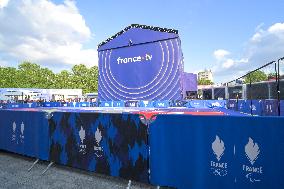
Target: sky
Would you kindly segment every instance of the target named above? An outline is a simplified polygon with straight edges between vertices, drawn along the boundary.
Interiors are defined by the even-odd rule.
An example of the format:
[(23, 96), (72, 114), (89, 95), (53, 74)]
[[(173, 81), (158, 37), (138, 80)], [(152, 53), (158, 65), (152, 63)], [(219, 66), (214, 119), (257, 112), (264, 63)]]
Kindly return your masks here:
[(240, 76), (253, 69), (284, 56), (284, 17), (283, 10), (284, 0), (272, 0), (268, 1), (262, 0), (240, 0), (236, 1), (220, 0), (147, 0), (140, 1), (134, 0), (110, 0), (106, 1), (95, 0), (0, 0), (0, 66), (16, 66), (21, 62), (25, 60), (34, 62), (58, 72), (64, 69), (69, 69), (75, 64), (81, 63), (90, 67), (98, 64), (97, 47), (99, 43), (133, 23), (177, 29), (181, 39), (185, 65), (185, 71), (196, 73), (205, 69), (212, 69), (215, 83), (224, 83)]

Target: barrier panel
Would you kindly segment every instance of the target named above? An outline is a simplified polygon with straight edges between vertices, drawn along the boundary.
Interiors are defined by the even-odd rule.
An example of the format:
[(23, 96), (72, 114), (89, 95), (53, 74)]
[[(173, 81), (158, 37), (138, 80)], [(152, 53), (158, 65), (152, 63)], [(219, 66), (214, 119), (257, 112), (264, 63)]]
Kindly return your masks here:
[(45, 102), (41, 105), (43, 105), (43, 107), (61, 107), (61, 103), (59, 102)]
[(125, 105), (124, 101), (113, 101), (113, 107), (125, 107)]
[(99, 106), (100, 107), (113, 107), (113, 101), (100, 101)]
[(142, 123), (139, 118), (139, 115), (123, 114), (91, 113), (55, 112), (49, 122), (50, 126), (50, 135), (51, 139), (50, 148), (50, 157), (51, 161), (65, 165), (108, 175), (144, 182), (148, 182), (148, 156), (147, 133), (147, 126)]
[(150, 145), (151, 149), (150, 158), (150, 167), (151, 173), (150, 182), (155, 185), (166, 186), (188, 189), (211, 188), (226, 189), (231, 188), (254, 189), (268, 189), (266, 188), (280, 189), (284, 188), (284, 181), (283, 177), (284, 167), (284, 129), (283, 125), (284, 121), (284, 117), (254, 117), (248, 116), (244, 117), (236, 116), (196, 116), (174, 115), (158, 115), (155, 121), (150, 124)]
[(226, 104), (227, 104), (226, 100), (190, 100), (189, 102), (188, 100), (187, 107), (190, 108), (208, 108), (221, 107), (226, 108)]
[(209, 108), (220, 107), (221, 107), (225, 108), (227, 103), (227, 101), (225, 100), (206, 100), (205, 102), (205, 106)]
[(169, 101), (154, 101), (154, 107), (159, 108), (168, 108), (170, 105)]
[(263, 116), (278, 116), (278, 101), (276, 100), (264, 100), (263, 103), (263, 108), (262, 106), (263, 112)]
[(19, 103), (8, 103), (6, 107), (9, 109), (18, 108), (23, 108), (23, 104)]
[(139, 101), (139, 107), (144, 107), (153, 108), (154, 106), (154, 102), (152, 101)]
[(126, 101), (125, 103), (125, 107), (138, 107), (138, 101)]
[(69, 102), (67, 103), (68, 105), (66, 106), (71, 107), (80, 107), (80, 106), (79, 102)]
[(228, 100), (227, 104), (227, 108), (233, 110), (235, 110), (236, 112), (237, 108), (237, 100), (235, 99), (232, 99)]
[(15, 111), (3, 110), (0, 113), (1, 122), (0, 123), (0, 149), (32, 157), (38, 158), (42, 160), (49, 160), (49, 137), (48, 122), (46, 117), (46, 113), (42, 112)]
[(90, 102), (80, 102), (79, 105), (81, 107), (90, 107)]
[(284, 116), (284, 100), (281, 100), (280, 103), (280, 115), (283, 116)]
[(22, 108), (34, 108), (38, 107), (38, 104), (35, 102), (31, 103), (26, 103), (22, 104)]
[(191, 100), (193, 101), (189, 101), (187, 105), (188, 108), (204, 108), (205, 106), (205, 100)]
[(173, 107), (187, 107), (187, 105), (188, 101), (184, 100), (178, 100), (174, 101), (170, 101), (170, 106)]

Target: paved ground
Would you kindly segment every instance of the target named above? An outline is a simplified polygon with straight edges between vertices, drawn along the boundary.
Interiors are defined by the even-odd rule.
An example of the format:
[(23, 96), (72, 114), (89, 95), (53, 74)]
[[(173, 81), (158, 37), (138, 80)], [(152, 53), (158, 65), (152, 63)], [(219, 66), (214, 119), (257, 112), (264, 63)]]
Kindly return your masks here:
[[(41, 172), (45, 169), (48, 164), (47, 162), (39, 162), (29, 173), (27, 170), (33, 163), (34, 159), (29, 158), (14, 154), (0, 151), (0, 188), (6, 189), (15, 189), (19, 188), (24, 189), (49, 189), (53, 188), (60, 189), (79, 188), (86, 189), (90, 188), (95, 189), (126, 189), (128, 184), (127, 180), (111, 177), (84, 171), (67, 167), (57, 165), (53, 165), (45, 174), (41, 176)], [(132, 182), (130, 189), (150, 189), (156, 187), (135, 182)]]

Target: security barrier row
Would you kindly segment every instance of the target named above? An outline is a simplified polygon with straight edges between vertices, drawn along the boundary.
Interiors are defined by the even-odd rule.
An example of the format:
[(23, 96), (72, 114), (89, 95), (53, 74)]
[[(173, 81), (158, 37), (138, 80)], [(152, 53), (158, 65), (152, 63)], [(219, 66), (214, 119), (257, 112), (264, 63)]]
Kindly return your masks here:
[(174, 115), (159, 115), (152, 121), (141, 121), (141, 115), (131, 113), (115, 114), (111, 113), (41, 112), (2, 110), (0, 114), (1, 119), (0, 126), (0, 149), (47, 161), (104, 174), (161, 186), (167, 186), (179, 188), (259, 188), (268, 188), (281, 189), (284, 185), (282, 177), (284, 168), (284, 145), (284, 137), (283, 117), (222, 116), (196, 116)]

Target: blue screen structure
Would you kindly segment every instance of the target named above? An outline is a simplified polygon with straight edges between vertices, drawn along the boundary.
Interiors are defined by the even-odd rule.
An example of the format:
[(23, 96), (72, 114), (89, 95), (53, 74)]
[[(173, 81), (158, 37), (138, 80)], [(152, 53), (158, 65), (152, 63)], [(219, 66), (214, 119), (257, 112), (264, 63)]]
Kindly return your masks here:
[(99, 51), (99, 99), (102, 100), (177, 100), (182, 98), (181, 75), (183, 72), (183, 64), (181, 47), (179, 38), (174, 38), (172, 39), (164, 40), (153, 42), (118, 48)]

